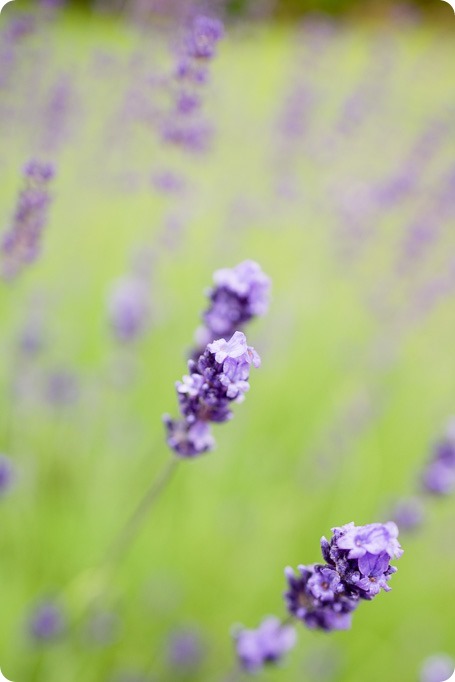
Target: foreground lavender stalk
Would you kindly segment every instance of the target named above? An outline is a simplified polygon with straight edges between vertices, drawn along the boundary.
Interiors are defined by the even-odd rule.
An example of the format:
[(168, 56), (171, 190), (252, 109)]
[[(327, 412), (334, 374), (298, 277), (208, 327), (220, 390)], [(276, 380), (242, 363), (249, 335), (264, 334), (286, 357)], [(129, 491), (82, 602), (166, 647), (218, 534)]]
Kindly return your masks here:
[[(352, 622), (352, 614), (362, 600), (371, 601), (382, 590), (391, 591), (388, 582), (397, 569), (390, 565), (390, 560), (401, 556), (403, 551), (398, 541), (398, 527), (392, 522), (384, 524), (376, 523), (358, 527), (351, 523), (332, 529), (333, 535), (329, 542), (324, 536), (321, 540), (322, 553), (325, 564), (299, 565), (297, 574), (289, 567), (284, 571), (289, 585), (284, 597), (290, 617), (298, 619), (308, 628), (329, 631), (350, 629)], [(237, 630), (234, 635), (239, 664), (247, 672), (255, 672), (268, 663), (277, 663), (295, 644), (295, 630), (287, 623), (283, 624), (277, 619), (269, 617), (255, 630)]]
[(16, 210), (11, 227), (3, 236), (0, 254), (0, 267), (2, 276), (9, 281), (19, 274), (22, 269), (37, 259), (41, 249), (41, 237), (47, 221), (48, 209), (51, 199), (48, 189), (48, 185), (54, 174), (53, 166), (37, 161), (30, 161), (24, 168), (25, 187), (20, 193)]

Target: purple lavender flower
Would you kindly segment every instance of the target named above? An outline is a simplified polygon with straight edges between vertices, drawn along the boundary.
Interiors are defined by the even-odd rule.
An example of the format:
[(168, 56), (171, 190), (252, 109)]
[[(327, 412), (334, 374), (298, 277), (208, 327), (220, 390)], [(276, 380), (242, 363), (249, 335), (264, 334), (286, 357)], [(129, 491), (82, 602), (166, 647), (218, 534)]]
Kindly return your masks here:
[(61, 635), (65, 627), (65, 620), (61, 609), (55, 601), (44, 601), (36, 607), (29, 618), (28, 627), (29, 633), (32, 638), (38, 641), (50, 641)]
[(345, 587), (352, 593), (363, 599), (371, 599), (378, 594), (381, 589), (389, 592), (390, 588), (387, 584), (391, 576), (397, 569), (390, 565), (390, 559), (402, 557), (403, 551), (398, 541), (398, 529), (395, 523), (389, 522), (385, 524), (377, 523), (361, 526), (356, 526), (352, 523), (332, 529), (333, 536), (330, 542), (324, 537), (320, 540), (324, 560), (338, 572)]
[(345, 586), (336, 570), (329, 566), (316, 564), (298, 567), (297, 577), (291, 567), (286, 568), (285, 573), (288, 583), (288, 589), (284, 596), (289, 613), (301, 620), (311, 629), (321, 629), (327, 631), (348, 629), (351, 627), (352, 613), (357, 607), (359, 598), (357, 594), (351, 591)]
[(445, 682), (452, 678), (455, 670), (455, 661), (449, 656), (445, 654), (436, 654), (426, 659), (423, 664), (420, 673), (420, 682)]
[(47, 221), (48, 208), (51, 200), (47, 186), (54, 175), (54, 171), (51, 165), (32, 160), (24, 167), (25, 187), (20, 193), (12, 226), (3, 236), (0, 254), (2, 276), (6, 279), (12, 279), (28, 264), (36, 260), (40, 252), (41, 246), (41, 236)]
[(149, 297), (147, 288), (144, 282), (139, 277), (125, 277), (118, 280), (115, 284), (111, 292), (108, 303), (108, 310), (109, 320), (114, 333), (118, 340), (122, 342), (130, 342), (136, 339), (146, 328), (149, 321)]
[(224, 37), (224, 30), (223, 25), (219, 20), (210, 18), (206, 16), (200, 15), (193, 20), (192, 25), (187, 38), (187, 52), (189, 56), (198, 59), (210, 59), (215, 55), (216, 45)]
[(203, 315), (205, 326), (205, 337), (211, 339), (221, 336), (231, 336), (236, 329), (241, 328), (254, 317), (263, 315), (268, 311), (271, 284), (270, 280), (263, 272), (258, 264), (250, 259), (231, 269), (222, 269), (215, 272), (214, 277), (215, 286), (208, 293), (211, 303), (209, 308)]
[(436, 444), (433, 451), (432, 456), (423, 473), (422, 478), (423, 487), (427, 492), (437, 495), (444, 495), (452, 493), (455, 489), (455, 421), (451, 420), (448, 425), (446, 432), (445, 438)]
[(282, 624), (279, 619), (271, 616), (264, 619), (260, 625), (256, 630), (238, 629), (234, 634), (236, 649), (239, 660), (242, 668), (248, 672), (255, 672), (260, 670), (264, 665), (278, 662), (290, 650), (294, 647), (296, 640), (296, 634), (295, 629), (292, 625)]
[(12, 484), (14, 480), (14, 468), (12, 462), (9, 457), (3, 454), (0, 454), (0, 498), (10, 489)]
[(188, 363), (189, 374), (175, 384), (182, 420), (174, 420), (165, 415), (164, 420), (167, 431), (167, 443), (180, 456), (191, 457), (213, 449), (214, 442), (207, 422), (223, 423), (233, 417), (230, 407), (231, 402), (242, 402), (245, 392), (249, 390), (249, 373), (251, 365), (258, 367), (261, 361), (255, 350), (247, 345), (246, 336), (237, 330), (229, 340), (219, 339), (209, 344), (197, 360), (191, 359)]
[(403, 553), (397, 539), (398, 535), (398, 528), (394, 522), (389, 522), (385, 524), (377, 523), (356, 527), (353, 522), (342, 527), (334, 529), (337, 533), (337, 547), (343, 550), (349, 550), (347, 557), (349, 559), (357, 559), (367, 554), (374, 555), (379, 555), (385, 552), (391, 558), (399, 558)]

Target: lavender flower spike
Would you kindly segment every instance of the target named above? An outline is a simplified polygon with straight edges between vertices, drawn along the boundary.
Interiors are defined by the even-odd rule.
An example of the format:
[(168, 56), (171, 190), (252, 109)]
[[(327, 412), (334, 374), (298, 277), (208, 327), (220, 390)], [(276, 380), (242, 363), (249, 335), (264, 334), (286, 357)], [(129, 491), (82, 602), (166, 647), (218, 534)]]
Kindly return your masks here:
[(266, 664), (278, 662), (286, 653), (294, 647), (296, 640), (296, 633), (295, 628), (291, 625), (283, 624), (276, 618), (271, 616), (264, 619), (260, 625), (256, 630), (251, 630), (240, 628), (234, 634), (236, 648), (239, 661), (243, 669), (248, 672), (257, 672)]
[(185, 457), (192, 457), (213, 449), (214, 442), (207, 422), (223, 423), (233, 417), (230, 407), (232, 402), (242, 402), (245, 394), (249, 389), (249, 373), (251, 364), (257, 368), (260, 364), (260, 359), (254, 348), (248, 346), (245, 335), (237, 330), (229, 340), (219, 339), (209, 344), (197, 360), (189, 360), (188, 365), (189, 373), (176, 383), (176, 390), (182, 419), (176, 421), (165, 415), (164, 420), (167, 431), (167, 442), (177, 455)]
[(28, 264), (36, 260), (40, 252), (41, 246), (41, 236), (47, 221), (48, 208), (51, 200), (47, 186), (54, 175), (54, 171), (51, 165), (31, 160), (24, 169), (25, 187), (20, 193), (16, 210), (11, 227), (4, 235), (0, 248), (1, 268), (2, 277), (9, 280), (13, 278)]

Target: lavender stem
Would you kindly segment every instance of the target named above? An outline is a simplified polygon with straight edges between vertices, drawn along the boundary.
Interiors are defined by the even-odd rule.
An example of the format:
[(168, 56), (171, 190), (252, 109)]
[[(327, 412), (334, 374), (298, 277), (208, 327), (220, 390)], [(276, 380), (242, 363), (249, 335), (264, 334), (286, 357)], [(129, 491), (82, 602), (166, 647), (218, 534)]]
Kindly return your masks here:
[(161, 473), (153, 482), (144, 495), (125, 524), (112, 543), (106, 554), (105, 563), (116, 563), (128, 549), (135, 538), (148, 513), (172, 477), (180, 460), (175, 457), (170, 459)]

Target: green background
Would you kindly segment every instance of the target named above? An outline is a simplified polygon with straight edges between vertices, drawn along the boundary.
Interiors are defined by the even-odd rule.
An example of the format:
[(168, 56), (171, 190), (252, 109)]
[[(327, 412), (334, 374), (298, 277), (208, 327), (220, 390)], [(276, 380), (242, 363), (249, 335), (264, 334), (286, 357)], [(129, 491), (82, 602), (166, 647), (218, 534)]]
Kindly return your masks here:
[[(125, 669), (146, 673), (154, 680), (225, 680), (235, 665), (229, 630), (236, 622), (254, 628), (266, 614), (283, 615), (284, 566), (320, 561), (319, 539), (335, 525), (386, 520), (392, 500), (413, 492), (431, 445), (454, 410), (455, 368), (453, 341), (455, 314), (451, 292), (425, 309), (421, 297), (440, 277), (453, 278), (454, 212), (436, 214), (441, 180), (453, 165), (454, 135), (451, 126), (434, 154), (422, 162), (417, 189), (396, 206), (359, 216), (364, 241), (344, 229), (336, 203), (397, 171), (429, 122), (454, 117), (455, 25), (355, 24), (329, 27), (323, 49), (315, 46), (312, 28), (236, 27), (220, 46), (203, 105), (216, 130), (211, 152), (196, 158), (160, 144), (153, 126), (140, 119), (148, 104), (168, 105), (149, 83), (152, 74), (168, 73), (172, 66), (166, 36), (104, 17), (86, 18), (68, 13), (40, 20), (36, 31), (16, 48), (13, 77), (1, 92), (0, 221), (8, 226), (21, 185), (20, 168), (30, 156), (50, 155), (44, 145), (50, 88), (63, 76), (71, 82), (71, 105), (66, 117), (65, 143), (51, 156), (59, 166), (42, 258), (16, 281), (0, 286), (1, 449), (16, 460), (17, 481), (0, 502), (0, 667), (13, 682), (100, 682)], [(169, 460), (161, 422), (163, 412), (177, 413), (174, 383), (185, 371), (185, 355), (206, 303), (204, 295), (215, 269), (236, 264), (247, 257), (257, 260), (274, 281), (270, 313), (247, 329), (248, 338), (262, 356), (262, 367), (251, 375), (251, 390), (232, 422), (216, 428), (217, 451), (181, 466), (102, 593), (103, 606), (122, 618), (117, 640), (100, 648), (87, 640), (84, 604), (98, 585), (96, 567), (143, 492)], [(424, 658), (440, 650), (455, 654), (453, 621), (454, 501), (428, 500), (426, 525), (414, 536), (402, 536), (404, 554), (390, 592), (359, 606), (350, 632), (318, 634), (299, 627), (299, 644), (282, 667), (259, 674), (257, 680), (414, 681)], [(131, 268), (131, 254), (138, 249), (151, 254), (152, 327), (133, 348), (118, 347), (109, 334), (105, 300), (113, 281)], [(59, 595), (72, 627), (65, 637), (41, 647), (28, 641), (24, 624), (32, 605), (45, 595)], [(181, 626), (195, 627), (206, 641), (207, 655), (196, 673), (171, 671), (166, 662), (167, 637)], [(57, 410), (44, 404), (39, 387), (48, 370), (70, 367), (79, 377), (81, 394), (77, 405)], [(407, 230), (415, 216), (434, 210), (436, 237), (420, 259), (411, 259), (404, 273), (397, 266)], [(17, 351), (17, 337), (28, 316), (41, 305), (50, 342), (38, 361), (25, 361)], [(312, 91), (307, 132), (290, 141), (279, 124), (299, 86)], [(370, 82), (376, 83), (368, 109), (345, 134), (337, 132), (341, 109), (360, 83), (364, 98)], [(152, 189), (151, 175), (168, 167), (182, 175), (187, 186), (180, 195), (165, 197)], [(21, 10), (19, 1), (3, 10), (2, 23)], [(139, 101), (139, 116), (127, 107)]]

